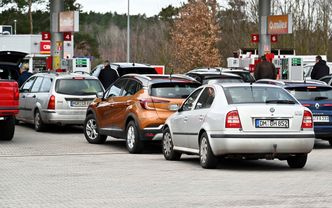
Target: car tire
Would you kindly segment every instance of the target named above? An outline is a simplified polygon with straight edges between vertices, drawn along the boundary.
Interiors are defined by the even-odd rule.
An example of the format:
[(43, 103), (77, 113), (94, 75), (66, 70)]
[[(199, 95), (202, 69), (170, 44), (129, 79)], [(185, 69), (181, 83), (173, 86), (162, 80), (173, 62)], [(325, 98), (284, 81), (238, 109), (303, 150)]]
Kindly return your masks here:
[(84, 122), (84, 127), (83, 125), (84, 133), (85, 137), (88, 142), (92, 144), (101, 144), (105, 143), (106, 139), (107, 139), (107, 135), (101, 135), (99, 132), (99, 128), (96, 121), (95, 117), (93, 114), (89, 114), (86, 118)]
[(168, 160), (179, 160), (181, 157), (181, 152), (175, 151), (174, 152), (173, 146), (174, 148), (172, 137), (169, 129), (170, 128), (166, 127), (163, 133), (162, 146), (162, 151), (165, 159)]
[(307, 154), (300, 154), (302, 155), (290, 156), (287, 160), (287, 162), (290, 168), (298, 168), (296, 169), (302, 168), (304, 167), (307, 161)]
[(130, 121), (127, 125), (126, 130), (126, 145), (128, 152), (133, 154), (136, 153), (141, 153), (143, 150), (143, 143), (139, 137), (138, 130), (136, 123), (134, 121)]
[(15, 118), (12, 116), (8, 117), (4, 119), (6, 120), (0, 121), (0, 130), (1, 134), (0, 136), (0, 140), (4, 140), (8, 141), (12, 140), (14, 135), (15, 129)]
[(215, 157), (212, 151), (209, 143), (207, 134), (205, 132), (201, 135), (200, 140), (200, 145), (199, 149), (200, 163), (203, 168), (209, 169), (213, 169), (217, 167), (218, 161), (217, 157)]
[(35, 113), (34, 118), (34, 127), (35, 131), (40, 132), (44, 130), (45, 126), (45, 125), (42, 120), (41, 115), (38, 109)]

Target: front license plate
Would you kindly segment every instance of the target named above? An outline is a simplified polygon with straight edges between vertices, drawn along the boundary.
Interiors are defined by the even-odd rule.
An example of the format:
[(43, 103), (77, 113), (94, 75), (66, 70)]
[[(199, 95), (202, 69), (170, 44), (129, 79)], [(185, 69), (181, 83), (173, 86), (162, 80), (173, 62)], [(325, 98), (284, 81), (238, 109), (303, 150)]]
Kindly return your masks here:
[(256, 119), (255, 122), (255, 127), (258, 128), (289, 128), (289, 120), (287, 119), (273, 119), (275, 120), (269, 119)]
[(90, 101), (71, 101), (71, 106), (74, 107), (87, 107), (90, 103)]
[(313, 121), (316, 122), (329, 122), (329, 116), (313, 116)]

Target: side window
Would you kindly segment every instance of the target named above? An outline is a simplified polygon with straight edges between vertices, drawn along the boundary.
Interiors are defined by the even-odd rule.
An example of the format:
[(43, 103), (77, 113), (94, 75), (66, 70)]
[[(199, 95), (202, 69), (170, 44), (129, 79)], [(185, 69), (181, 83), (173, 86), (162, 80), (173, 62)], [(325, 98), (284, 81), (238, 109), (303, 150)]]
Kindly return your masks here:
[(122, 95), (121, 94), (121, 92), (125, 85), (127, 81), (127, 79), (122, 79), (118, 80), (111, 86), (106, 95), (106, 98), (118, 96)]
[(192, 93), (186, 100), (182, 106), (182, 110), (185, 111), (189, 111), (193, 108), (193, 104), (201, 91), (202, 91), (202, 88), (201, 88), (197, 90)]
[(195, 109), (197, 109), (210, 108), (212, 104), (215, 97), (215, 93), (214, 89), (210, 87), (206, 87), (202, 93), (195, 107)]
[(29, 92), (31, 87), (34, 82), (34, 79), (35, 81), (36, 77), (31, 77), (30, 79), (26, 81), (26, 82), (21, 88), (21, 92)]
[(141, 85), (135, 80), (129, 80), (126, 85), (124, 89), (121, 94), (121, 96), (129, 96), (133, 95), (138, 91), (139, 91)]
[(320, 81), (322, 81), (328, 84), (331, 78), (325, 78)]
[(36, 80), (33, 85), (31, 89), (31, 92), (39, 92), (39, 90), (43, 80), (43, 77), (37, 77)]
[(52, 84), (52, 79), (50, 78), (44, 78), (43, 82), (40, 89), (40, 92), (49, 92)]

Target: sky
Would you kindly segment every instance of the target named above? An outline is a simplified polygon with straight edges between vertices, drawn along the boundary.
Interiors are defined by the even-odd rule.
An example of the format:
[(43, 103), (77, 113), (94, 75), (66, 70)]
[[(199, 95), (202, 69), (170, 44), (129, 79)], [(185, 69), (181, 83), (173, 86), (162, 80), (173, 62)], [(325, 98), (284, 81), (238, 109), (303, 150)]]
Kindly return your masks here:
[[(169, 6), (167, 5), (172, 5), (178, 8), (183, 2), (187, 2), (187, 0), (130, 0), (130, 14), (133, 15), (140, 14), (144, 14), (148, 17), (156, 15), (160, 12), (162, 8)], [(127, 13), (128, 7), (128, 0), (75, 0), (83, 6), (83, 11), (87, 12), (90, 11), (100, 12), (103, 13), (111, 11), (112, 13), (117, 12), (118, 14), (122, 14)]]

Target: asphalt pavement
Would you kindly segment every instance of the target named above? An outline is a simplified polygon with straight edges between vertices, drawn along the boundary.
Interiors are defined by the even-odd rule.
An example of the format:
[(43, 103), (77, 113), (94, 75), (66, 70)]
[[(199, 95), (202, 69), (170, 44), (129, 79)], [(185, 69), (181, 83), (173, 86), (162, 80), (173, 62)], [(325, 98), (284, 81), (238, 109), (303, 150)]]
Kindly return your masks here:
[(160, 146), (156, 144), (149, 145), (144, 153), (135, 155), (127, 153), (124, 141), (108, 138), (106, 144), (100, 145), (89, 144), (85, 139), (81, 127), (63, 127), (53, 126), (46, 132), (35, 132), (30, 125), (22, 125), (16, 126), (15, 138), (11, 141), (0, 141), (0, 208), (67, 208), (71, 207), (106, 208), (149, 207), (153, 208), (166, 207), (257, 207), (278, 208), (289, 207), (328, 208), (332, 207), (332, 149), (327, 142), (317, 141), (314, 150), (309, 155), (307, 164), (304, 169), (296, 170), (290, 169), (285, 161), (275, 160), (271, 161), (263, 160), (254, 161), (232, 160), (222, 160), (216, 170), (203, 170), (199, 164), (198, 156), (183, 156), (180, 161), (166, 161), (161, 154)]

